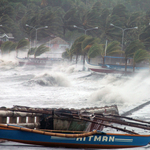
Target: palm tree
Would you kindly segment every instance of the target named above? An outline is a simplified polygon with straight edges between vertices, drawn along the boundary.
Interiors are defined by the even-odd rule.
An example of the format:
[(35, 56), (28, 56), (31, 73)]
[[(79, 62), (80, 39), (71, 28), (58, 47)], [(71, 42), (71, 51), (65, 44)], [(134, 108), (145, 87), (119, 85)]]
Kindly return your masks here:
[(83, 57), (83, 67), (84, 69), (85, 62), (85, 58), (88, 51), (91, 47), (96, 41), (96, 38), (95, 38), (88, 36), (83, 40), (83, 41), (81, 45)]
[(36, 56), (39, 56), (44, 53), (48, 51), (49, 51), (49, 47), (47, 47), (43, 44), (38, 47), (37, 48), (34, 54), (34, 58), (36, 58)]
[(71, 62), (72, 60), (72, 59), (74, 51), (71, 49), (67, 48), (66, 51), (67, 54), (70, 60)]
[(29, 57), (29, 55), (34, 55), (36, 51), (37, 47), (33, 47), (31, 48), (30, 48), (28, 52), (27, 57)]
[(145, 46), (149, 51), (150, 49), (149, 50), (150, 45), (150, 27), (149, 24), (139, 36), (140, 41), (144, 43)]
[(101, 52), (103, 48), (101, 44), (96, 43), (92, 45), (88, 51), (87, 55), (88, 57), (88, 61), (90, 64), (90, 58), (93, 58), (101, 54), (99, 53)]
[(105, 63), (105, 58), (104, 60), (105, 56), (110, 56), (123, 53), (124, 52), (119, 49), (121, 49), (120, 44), (118, 41), (114, 41), (109, 44), (108, 45), (106, 51), (103, 44), (102, 47), (103, 45), (103, 47), (100, 52), (100, 54), (103, 60), (103, 66)]
[(73, 44), (71, 48), (71, 52), (72, 50), (76, 56), (76, 63), (77, 65), (78, 56), (81, 55), (82, 55), (82, 46), (81, 48), (82, 43), (87, 36), (88, 35), (83, 35), (79, 37), (78, 37)]
[(146, 60), (150, 60), (150, 55), (146, 50), (140, 49), (136, 51), (133, 56), (133, 73), (135, 70), (136, 64), (141, 62), (142, 61)]
[(16, 50), (17, 44), (17, 43), (12, 42), (11, 46), (9, 51), (11, 52)]
[(29, 41), (27, 39), (23, 39), (21, 40), (17, 43), (16, 50), (16, 56), (18, 56), (18, 51), (21, 50), (29, 48), (27, 46), (29, 45)]
[(12, 45), (12, 42), (11, 41), (8, 41), (4, 42), (1, 46), (1, 53), (2, 55), (10, 52), (10, 49)]
[(135, 52), (140, 49), (145, 49), (144, 44), (138, 40), (131, 42), (127, 48), (126, 47), (125, 54), (125, 73), (127, 70), (127, 61), (131, 56), (133, 58)]

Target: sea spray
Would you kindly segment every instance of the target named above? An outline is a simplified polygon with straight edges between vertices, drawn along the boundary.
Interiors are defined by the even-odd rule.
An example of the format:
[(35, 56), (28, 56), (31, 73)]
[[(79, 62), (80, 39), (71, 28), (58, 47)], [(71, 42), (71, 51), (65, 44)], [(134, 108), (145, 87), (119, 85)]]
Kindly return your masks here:
[(143, 74), (138, 74), (138, 75), (131, 77), (127, 77), (119, 78), (112, 75), (107, 75), (103, 78), (99, 79), (97, 83), (102, 86), (91, 94), (88, 100), (90, 103), (94, 103), (98, 105), (108, 105), (117, 104), (121, 109), (121, 107), (126, 108), (130, 108), (142, 103), (150, 98), (150, 92), (149, 94), (150, 84), (150, 77), (148, 76), (143, 77)]
[(9, 56), (8, 54), (4, 54), (2, 55), (1, 53), (0, 58), (0, 68), (3, 69), (7, 70), (12, 69), (18, 66), (19, 63), (18, 62), (16, 58), (16, 53), (17, 52), (13, 51), (9, 53)]
[(76, 72), (78, 72), (82, 71), (82, 67), (84, 66), (77, 64), (79, 65), (75, 64), (71, 64), (66, 62), (62, 62), (61, 64), (57, 64), (53, 65), (52, 69), (53, 73), (54, 71), (68, 73), (68, 74)]
[(38, 84), (42, 86), (58, 86), (67, 87), (71, 85), (70, 82), (65, 75), (61, 73), (52, 72), (50, 73), (46, 73), (36, 76), (31, 80), (30, 79), (30, 83), (34, 83), (33, 82)]

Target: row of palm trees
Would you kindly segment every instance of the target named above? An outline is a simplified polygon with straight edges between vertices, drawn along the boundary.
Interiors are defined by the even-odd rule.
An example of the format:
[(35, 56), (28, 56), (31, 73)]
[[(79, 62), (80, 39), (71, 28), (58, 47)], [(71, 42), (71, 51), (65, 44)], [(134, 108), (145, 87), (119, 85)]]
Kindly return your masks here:
[(124, 57), (125, 61), (125, 71), (127, 71), (127, 61), (129, 58), (133, 58), (133, 73), (135, 70), (135, 68), (137, 64), (143, 61), (145, 61), (149, 62), (150, 60), (150, 53), (146, 50), (144, 45), (140, 40), (136, 40), (130, 43), (124, 51), (121, 50), (120, 42), (116, 41), (113, 41), (109, 43), (107, 47), (106, 46), (106, 45), (101, 43), (99, 38), (95, 38), (87, 35), (83, 35), (76, 39), (70, 49), (67, 49), (66, 52), (63, 53), (63, 57), (68, 58), (71, 60), (72, 60), (73, 55), (76, 55), (76, 64), (78, 60), (78, 56), (81, 55), (83, 56), (83, 67), (85, 63), (85, 58), (87, 57), (90, 63), (90, 59), (95, 57), (97, 56), (101, 56), (103, 60), (103, 65), (105, 62), (104, 60), (105, 56), (112, 56), (117, 55), (117, 56), (121, 54)]
[(23, 39), (17, 42), (7, 41), (3, 43), (2, 42), (1, 49), (1, 55), (8, 54), (10, 54), (10, 52), (16, 51), (16, 56), (18, 56), (18, 52), (21, 51), (27, 51), (27, 57), (29, 57), (29, 55), (34, 55), (34, 59), (35, 58), (48, 51), (49, 51), (49, 47), (48, 47), (43, 44), (37, 47), (35, 47), (29, 48), (29, 41), (27, 39)]
[[(136, 64), (141, 62), (142, 61), (150, 61), (150, 53), (146, 50), (144, 45), (141, 41), (137, 40), (130, 43), (128, 47), (123, 52), (121, 49), (120, 42), (116, 41), (113, 41), (109, 43), (107, 47), (106, 46), (105, 44), (102, 44), (99, 38), (97, 38), (90, 36), (86, 35), (82, 35), (76, 39), (71, 47), (71, 48), (66, 49), (66, 53), (65, 51), (62, 55), (64, 58), (68, 58), (71, 62), (74, 55), (76, 56), (76, 64), (78, 60), (78, 56), (81, 55), (83, 56), (83, 67), (85, 64), (85, 59), (87, 56), (89, 63), (90, 61), (90, 59), (95, 57), (97, 56), (101, 56), (103, 60), (103, 65), (105, 62), (104, 60), (105, 56), (111, 56), (123, 54), (125, 61), (125, 71), (127, 71), (127, 61), (129, 58), (133, 58), (133, 71), (135, 71)], [(35, 58), (48, 51), (50, 49), (43, 44), (37, 47), (33, 47), (29, 49), (29, 42), (27, 39), (23, 39), (18, 42), (7, 41), (2, 44), (1, 47), (1, 54), (8, 54), (13, 51), (16, 51), (16, 56), (18, 56), (18, 51), (21, 50), (28, 50), (27, 55), (28, 58), (29, 56), (30, 55), (34, 55), (34, 59)]]

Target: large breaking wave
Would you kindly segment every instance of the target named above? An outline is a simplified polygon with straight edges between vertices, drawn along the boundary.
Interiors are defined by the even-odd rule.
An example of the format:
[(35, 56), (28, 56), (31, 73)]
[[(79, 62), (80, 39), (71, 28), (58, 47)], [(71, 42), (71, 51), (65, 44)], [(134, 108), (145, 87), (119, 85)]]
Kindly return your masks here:
[(31, 85), (36, 84), (43, 86), (52, 86), (56, 87), (54, 86), (58, 87), (56, 86), (60, 87), (58, 86), (65, 87), (70, 86), (70, 82), (64, 74), (51, 72), (52, 73), (46, 73), (39, 75), (35, 76), (34, 78), (27, 82)]
[(146, 76), (142, 74), (139, 74), (133, 77), (121, 77), (119, 78), (115, 76), (111, 75), (107, 75), (102, 78), (98, 80), (97, 85), (98, 83), (99, 88), (90, 95), (88, 102), (92, 103), (96, 103), (98, 105), (106, 105), (117, 104), (118, 106), (129, 107), (133, 105), (137, 105), (149, 100), (150, 96), (150, 91), (149, 93), (150, 85), (150, 76)]

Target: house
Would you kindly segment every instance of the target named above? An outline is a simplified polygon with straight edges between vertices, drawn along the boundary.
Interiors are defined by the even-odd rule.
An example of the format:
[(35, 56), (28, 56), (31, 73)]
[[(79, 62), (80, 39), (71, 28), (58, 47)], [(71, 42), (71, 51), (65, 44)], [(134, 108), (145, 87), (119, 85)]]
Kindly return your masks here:
[(5, 32), (4, 34), (0, 34), (0, 41), (4, 42), (9, 41), (15, 40), (14, 39), (14, 38), (12, 34), (11, 33), (7, 33), (7, 35)]
[(53, 39), (49, 42), (49, 46), (50, 46), (52, 50), (59, 50), (57, 49), (66, 50), (64, 49), (69, 48), (69, 44), (64, 40), (59, 37), (57, 37)]
[(62, 54), (65, 50), (66, 52), (66, 48), (69, 48), (69, 43), (66, 42), (66, 41), (59, 37), (57, 37), (46, 43), (46, 44), (50, 49), (50, 51), (46, 53), (45, 53), (47, 57), (52, 58), (62, 58)]

